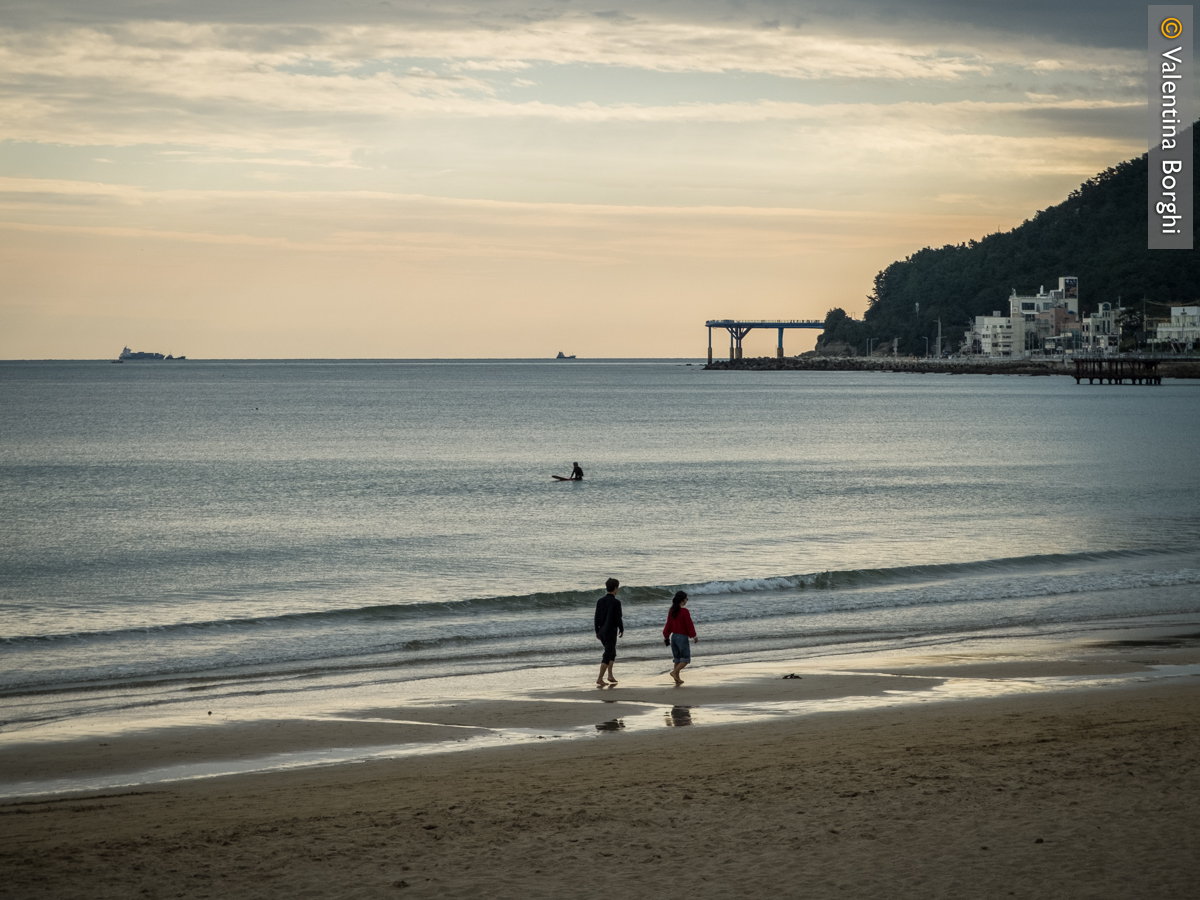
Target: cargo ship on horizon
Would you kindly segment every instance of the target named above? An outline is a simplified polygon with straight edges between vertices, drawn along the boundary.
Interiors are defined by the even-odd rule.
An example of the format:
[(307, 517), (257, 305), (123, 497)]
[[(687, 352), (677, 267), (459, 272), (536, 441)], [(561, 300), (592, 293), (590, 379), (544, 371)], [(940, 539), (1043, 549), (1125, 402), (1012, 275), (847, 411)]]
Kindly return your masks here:
[(154, 360), (170, 361), (181, 360), (186, 360), (186, 356), (175, 357), (169, 354), (165, 355), (159, 353), (139, 351), (132, 351), (127, 345), (122, 351), (118, 358), (115, 362)]

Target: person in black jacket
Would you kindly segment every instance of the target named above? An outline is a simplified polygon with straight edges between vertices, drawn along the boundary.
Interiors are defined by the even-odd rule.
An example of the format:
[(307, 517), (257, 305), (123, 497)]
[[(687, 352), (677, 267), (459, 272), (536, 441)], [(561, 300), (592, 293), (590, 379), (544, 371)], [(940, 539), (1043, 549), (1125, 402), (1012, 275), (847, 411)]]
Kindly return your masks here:
[(605, 678), (606, 672), (609, 685), (618, 683), (613, 674), (613, 666), (616, 656), (616, 644), (618, 637), (623, 637), (623, 623), (621, 602), (614, 596), (620, 582), (614, 578), (609, 578), (606, 582), (607, 593), (597, 601), (595, 616), (595, 631), (597, 639), (602, 643), (604, 649), (597, 684), (600, 688), (606, 686)]

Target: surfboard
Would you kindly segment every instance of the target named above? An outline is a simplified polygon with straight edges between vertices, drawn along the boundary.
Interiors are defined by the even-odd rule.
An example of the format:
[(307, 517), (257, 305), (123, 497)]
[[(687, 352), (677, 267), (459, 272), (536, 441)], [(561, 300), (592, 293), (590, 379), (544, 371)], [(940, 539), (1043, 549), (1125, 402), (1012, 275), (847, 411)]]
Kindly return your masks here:
[(574, 479), (574, 478), (555, 475), (550, 476), (555, 480), (562, 481), (571, 481), (582, 480), (580, 479)]

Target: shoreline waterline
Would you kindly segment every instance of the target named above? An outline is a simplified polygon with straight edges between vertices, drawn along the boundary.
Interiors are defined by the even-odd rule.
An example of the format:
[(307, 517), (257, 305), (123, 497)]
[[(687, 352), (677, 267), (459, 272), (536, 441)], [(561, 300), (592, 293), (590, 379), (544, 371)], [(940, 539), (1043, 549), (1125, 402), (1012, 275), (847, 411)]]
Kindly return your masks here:
[[(777, 723), (809, 717), (1027, 696), (1115, 690), (1150, 683), (1181, 683), (1200, 676), (1200, 619), (1097, 624), (1097, 629), (1070, 634), (995, 638), (967, 637), (938, 645), (817, 657), (735, 662), (689, 668), (684, 688), (668, 686), (661, 661), (618, 664), (619, 686), (605, 690), (583, 687), (585, 673), (571, 667), (509, 672), (507, 684), (485, 675), (342, 689), (330, 686), (301, 710), (282, 696), (233, 707), (203, 697), (169, 715), (152, 706), (133, 710), (112, 709), (69, 721), (0, 733), (0, 801), (143, 789), (186, 781), (415, 758), (427, 755), (608, 738), (612, 733), (639, 734), (687, 724), (699, 728)], [(574, 674), (579, 689), (561, 687)]]

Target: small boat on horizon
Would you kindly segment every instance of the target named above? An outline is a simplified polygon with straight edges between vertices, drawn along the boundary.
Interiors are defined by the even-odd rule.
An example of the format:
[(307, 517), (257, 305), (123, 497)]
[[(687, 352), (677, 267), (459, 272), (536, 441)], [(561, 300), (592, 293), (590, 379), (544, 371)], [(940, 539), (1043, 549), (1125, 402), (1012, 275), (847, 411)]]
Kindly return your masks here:
[(560, 350), (557, 355), (556, 359), (561, 360), (572, 359), (576, 359), (576, 355), (566, 355)]

